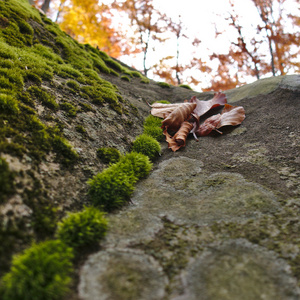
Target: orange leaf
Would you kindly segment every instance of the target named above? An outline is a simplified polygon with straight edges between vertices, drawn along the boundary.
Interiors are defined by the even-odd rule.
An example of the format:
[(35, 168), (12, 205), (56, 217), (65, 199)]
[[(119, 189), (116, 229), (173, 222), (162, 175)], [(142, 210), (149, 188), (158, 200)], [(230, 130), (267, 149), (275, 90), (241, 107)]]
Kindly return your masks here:
[(224, 126), (232, 125), (233, 126), (239, 125), (245, 118), (245, 111), (243, 107), (239, 106), (234, 106), (227, 104), (225, 104), (224, 108), (221, 114), (214, 115), (204, 121), (195, 132), (197, 136), (205, 136), (209, 134), (212, 130), (216, 130), (220, 133), (222, 133), (216, 129), (218, 129)]
[(229, 125), (235, 126), (241, 124), (242, 122), (245, 118), (245, 111), (243, 107), (241, 106), (234, 106), (227, 104), (225, 104), (224, 108), (221, 114), (221, 120), (217, 127), (215, 128), (218, 128)]
[(225, 94), (223, 93), (217, 92), (211, 100), (199, 100), (194, 96), (190, 99), (190, 103), (196, 103), (197, 105), (193, 113), (199, 117), (203, 115), (211, 109), (214, 108), (218, 106), (225, 105), (226, 102), (227, 104), (227, 99)]
[(186, 139), (188, 135), (193, 127), (193, 124), (190, 123), (186, 121), (182, 123), (180, 128), (176, 134), (172, 137), (167, 131), (167, 129), (163, 130), (165, 131), (163, 132), (166, 137), (166, 141), (168, 142), (168, 148), (175, 152), (176, 151), (182, 147), (184, 147), (186, 144)]
[(216, 114), (218, 115), (214, 115), (204, 121), (195, 132), (197, 136), (206, 136), (211, 133), (211, 131), (216, 129), (221, 120), (221, 114)]
[(182, 103), (173, 111), (168, 116), (168, 117), (163, 120), (162, 124), (162, 128), (167, 128), (174, 131), (178, 130), (181, 126), (182, 123), (190, 118), (192, 113), (196, 106), (196, 103)]

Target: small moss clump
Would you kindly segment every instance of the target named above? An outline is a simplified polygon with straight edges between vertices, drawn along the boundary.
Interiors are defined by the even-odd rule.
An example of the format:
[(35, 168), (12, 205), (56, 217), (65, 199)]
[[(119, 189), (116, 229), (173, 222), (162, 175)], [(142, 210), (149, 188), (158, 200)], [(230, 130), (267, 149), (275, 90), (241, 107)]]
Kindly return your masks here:
[(167, 100), (159, 100), (161, 101), (156, 101), (153, 103), (160, 103), (165, 104), (169, 104), (171, 103)]
[(78, 251), (86, 247), (92, 246), (96, 244), (105, 236), (107, 229), (107, 220), (104, 213), (97, 208), (93, 207), (85, 207), (83, 211), (76, 213), (70, 213), (58, 224), (57, 237), (67, 245), (73, 248)]
[(58, 75), (64, 78), (79, 78), (83, 76), (83, 74), (79, 71), (75, 69), (72, 65), (61, 65), (57, 68), (59, 68)]
[[(18, 101), (12, 96), (4, 94), (0, 94), (0, 105), (1, 111), (7, 114), (16, 114), (19, 112), (19, 108)], [(1, 85), (1, 81), (0, 83)]]
[(186, 89), (192, 90), (192, 89), (189, 85), (183, 84), (182, 84), (178, 86)]
[(68, 142), (68, 141), (63, 138), (59, 136), (54, 136), (53, 141), (53, 147), (56, 152), (58, 157), (60, 158), (62, 163), (66, 165), (68, 165), (75, 162), (79, 157), (78, 153), (74, 150), (73, 150), (71, 145)]
[(34, 96), (35, 96), (36, 99), (40, 101), (47, 107), (53, 110), (57, 110), (59, 107), (58, 103), (56, 102), (55, 97), (46, 92), (46, 90), (42, 88), (40, 88), (36, 86), (30, 86), (27, 91)]
[(11, 269), (2, 279), (1, 294), (3, 300), (31, 300), (35, 299), (52, 300), (60, 300), (69, 290), (69, 285), (71, 281), (70, 275), (72, 271), (73, 250), (60, 241), (47, 241), (39, 244), (35, 244), (26, 250), (20, 255), (14, 256)]
[(124, 75), (120, 77), (121, 79), (125, 81), (130, 82), (130, 78), (128, 76)]
[(108, 212), (112, 211), (116, 209), (120, 208), (130, 200), (130, 196), (134, 190), (134, 185), (137, 181), (137, 178), (135, 176), (129, 175), (119, 168), (119, 164), (114, 164), (100, 173), (96, 175), (88, 181), (89, 189), (89, 195), (90, 195), (94, 205), (99, 207)]
[(61, 110), (62, 110), (66, 111), (68, 116), (71, 117), (76, 117), (77, 111), (76, 107), (74, 107), (71, 103), (67, 102), (61, 102), (59, 106)]
[(165, 82), (159, 82), (157, 83), (160, 87), (165, 88), (170, 88), (171, 87), (170, 84), (169, 84)]
[(141, 83), (148, 84), (150, 83), (150, 80), (147, 78), (145, 77), (141, 79)]
[(145, 120), (143, 126), (143, 133), (148, 135), (152, 137), (158, 141), (161, 141), (163, 137), (163, 131), (161, 127), (162, 123), (161, 119), (152, 115), (149, 115)]
[(122, 157), (118, 163), (112, 165), (88, 181), (89, 189), (89, 194), (94, 204), (109, 212), (122, 207), (124, 205), (130, 200), (130, 196), (134, 190), (135, 183), (141, 178), (145, 176), (150, 172), (152, 165), (148, 157), (142, 154), (132, 152)]
[(80, 90), (80, 86), (76, 81), (72, 80), (69, 80), (66, 82), (67, 86), (76, 91), (79, 91)]
[(141, 134), (143, 135), (138, 136), (133, 143), (133, 145), (132, 150), (136, 152), (141, 153), (148, 156), (151, 160), (154, 160), (160, 153), (161, 149), (160, 145), (157, 140), (150, 136), (146, 134)]
[(115, 148), (109, 147), (105, 148), (99, 148), (97, 151), (97, 156), (103, 163), (108, 164), (113, 164), (119, 161), (121, 157), (121, 154), (119, 150)]
[(128, 174), (134, 176), (138, 179), (141, 179), (147, 176), (151, 170), (153, 165), (152, 164), (148, 156), (144, 155), (145, 154), (135, 152), (127, 153), (127, 154), (121, 158), (118, 164), (119, 168)]

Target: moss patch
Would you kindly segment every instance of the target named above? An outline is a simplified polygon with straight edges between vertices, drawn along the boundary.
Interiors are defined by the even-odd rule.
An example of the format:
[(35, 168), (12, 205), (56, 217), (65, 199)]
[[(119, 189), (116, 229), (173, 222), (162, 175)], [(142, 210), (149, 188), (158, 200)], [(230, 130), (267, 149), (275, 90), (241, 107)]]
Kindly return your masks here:
[(71, 261), (73, 257), (72, 250), (60, 242), (58, 241), (49, 241), (35, 245), (27, 249), (21, 255), (13, 257), (12, 270), (3, 277), (1, 290), (2, 294), (2, 299), (6, 300), (19, 299), (29, 300), (33, 299), (58, 300), (68, 292), (68, 286), (71, 280), (70, 275), (72, 269), (72, 265)]
[(14, 173), (10, 171), (8, 163), (4, 159), (0, 157), (0, 204), (1, 204), (11, 195), (15, 192), (15, 188), (14, 181), (15, 175)]

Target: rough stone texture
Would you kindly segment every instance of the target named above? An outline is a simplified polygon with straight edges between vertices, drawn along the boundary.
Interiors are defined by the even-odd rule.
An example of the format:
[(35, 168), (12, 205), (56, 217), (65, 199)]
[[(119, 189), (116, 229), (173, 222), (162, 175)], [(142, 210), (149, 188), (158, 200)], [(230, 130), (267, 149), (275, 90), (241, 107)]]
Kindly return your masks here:
[[(264, 79), (249, 85), (226, 92), (229, 102), (244, 106), (246, 113), (246, 120), (238, 128), (224, 128), (223, 135), (216, 134), (196, 140), (189, 139), (185, 148), (175, 153), (163, 146), (162, 155), (155, 165), (152, 174), (138, 184), (130, 205), (119, 212), (109, 215), (110, 227), (105, 241), (101, 243), (101, 251), (90, 256), (80, 271), (79, 298), (84, 300), (89, 299), (152, 299), (152, 294), (157, 299), (191, 300), (196, 299), (230, 300), (241, 299), (300, 299), (300, 239), (299, 235), (300, 227), (299, 217), (300, 213), (300, 125), (298, 113), (300, 104), (300, 75)], [(197, 94), (198, 99), (210, 99), (211, 93)], [(142, 91), (135, 90), (136, 96)], [(153, 277), (159, 280), (152, 282)]]
[(167, 283), (167, 279), (163, 274), (161, 268), (153, 258), (137, 251), (111, 250), (104, 253), (99, 253), (91, 257), (84, 267), (82, 272), (86, 275), (80, 283), (81, 298), (86, 300), (95, 299), (101, 300), (112, 299), (126, 300), (135, 299), (143, 299), (152, 300), (161, 299), (164, 294), (164, 288)]
[(175, 298), (176, 300), (191, 299), (199, 299), (200, 294), (202, 300), (209, 299), (214, 299), (235, 300), (242, 299), (246, 300), (255, 299), (298, 299), (299, 294), (297, 294), (295, 289), (296, 283), (290, 276), (289, 271), (289, 267), (281, 260), (276, 257), (273, 253), (259, 247), (252, 245), (244, 240), (236, 240), (227, 242), (222, 245), (211, 245), (210, 249), (206, 250), (198, 257), (192, 260), (188, 266), (186, 275), (183, 279), (186, 290), (185, 295)]

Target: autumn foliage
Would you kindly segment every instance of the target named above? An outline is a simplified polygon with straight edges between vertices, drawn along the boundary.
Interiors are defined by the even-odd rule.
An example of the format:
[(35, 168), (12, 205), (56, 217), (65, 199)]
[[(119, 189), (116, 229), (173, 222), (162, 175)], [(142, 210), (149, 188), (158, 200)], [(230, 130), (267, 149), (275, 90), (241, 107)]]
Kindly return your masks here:
[[(289, 12), (287, 4), (293, 3), (296, 9), (299, 0), (251, 0), (256, 11), (258, 20), (251, 32), (246, 27), (243, 18), (238, 12), (235, 0), (226, 0), (230, 5), (230, 10), (222, 15), (221, 31), (218, 24), (221, 19), (211, 20), (215, 23), (216, 35), (211, 38), (217, 40), (227, 33), (224, 29), (224, 18), (227, 23), (228, 31), (231, 27), (230, 45), (225, 47), (222, 43), (217, 51), (211, 51), (209, 57), (203, 57), (200, 50), (201, 45), (209, 50), (209, 45), (203, 45), (197, 36), (191, 36), (183, 21), (180, 17), (173, 19), (158, 10), (155, 6), (153, 0), (134, 0), (112, 1), (108, 4), (93, 0), (80, 1), (76, 0), (29, 0), (42, 9), (59, 24), (61, 28), (81, 43), (88, 43), (116, 58), (122, 58), (127, 56), (134, 57), (139, 53), (142, 61), (142, 72), (147, 76), (153, 76), (174, 85), (179, 85), (183, 83), (195, 85), (201, 84), (202, 91), (222, 91), (240, 86), (252, 79), (259, 79), (265, 76), (271, 76), (283, 75), (291, 73), (299, 73), (300, 67), (299, 59), (300, 51), (299, 47), (300, 41), (300, 18), (297, 9)], [(163, 48), (168, 39), (172, 39), (176, 42), (168, 55), (162, 57), (154, 53), (160, 53), (159, 49)], [(181, 50), (183, 45), (191, 48), (190, 62), (183, 62)], [(209, 81), (203, 84), (195, 74), (205, 74)], [(150, 63), (149, 55), (152, 55)]]

